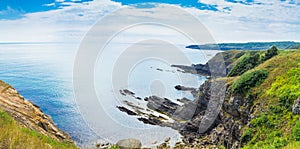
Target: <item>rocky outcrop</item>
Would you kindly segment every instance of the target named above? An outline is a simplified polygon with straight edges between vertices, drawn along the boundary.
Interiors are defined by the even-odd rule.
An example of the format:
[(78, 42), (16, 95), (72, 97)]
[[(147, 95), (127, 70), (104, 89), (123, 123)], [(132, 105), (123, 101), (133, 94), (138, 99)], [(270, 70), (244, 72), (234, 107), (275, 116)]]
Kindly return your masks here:
[(298, 100), (295, 100), (294, 105), (292, 107), (292, 113), (296, 115), (296, 114), (299, 115), (300, 115), (300, 99), (296, 99)]
[(215, 80), (208, 80), (197, 90), (198, 96), (194, 101), (182, 99), (178, 101), (184, 104), (180, 105), (168, 99), (154, 96), (146, 97), (144, 100), (148, 102), (147, 107), (151, 110), (167, 115), (174, 120), (171, 122), (165, 121), (161, 118), (150, 114), (145, 117), (140, 117), (137, 119), (147, 124), (156, 125), (174, 128), (172, 129), (178, 130), (183, 137), (184, 146), (187, 147), (194, 148), (212, 146), (224, 146), (227, 148), (240, 148), (241, 144), (240, 136), (241, 134), (240, 129), (247, 124), (250, 118), (252, 103), (251, 97), (246, 97), (239, 95), (232, 95), (229, 87), (226, 82), (226, 79), (217, 79)]
[(17, 121), (22, 125), (26, 127), (39, 133), (54, 139), (58, 141), (67, 142), (73, 143), (73, 142), (69, 135), (63, 131), (56, 127), (56, 126), (50, 116), (47, 115), (42, 112), (38, 106), (34, 104), (29, 101), (24, 99), (24, 97), (19, 94), (13, 87), (6, 83), (0, 80), (0, 109), (5, 111), (9, 114)]
[(151, 97), (146, 97), (145, 100), (148, 101), (147, 106), (149, 109), (160, 112), (160, 113), (164, 113), (168, 115), (172, 115), (176, 110), (179, 105), (173, 102), (166, 98), (162, 98), (155, 96), (149, 96)]
[(123, 112), (127, 113), (129, 115), (139, 115), (137, 113), (130, 110), (122, 106), (117, 106), (118, 109)]
[[(239, 58), (246, 53), (243, 51), (228, 51), (230, 52), (219, 53), (206, 64), (200, 64), (189, 66), (181, 66), (173, 65), (173, 67), (178, 67), (188, 73), (196, 73), (202, 75), (213, 75), (210, 79), (206, 80), (199, 88), (195, 89), (178, 85), (174, 88), (181, 91), (189, 91), (193, 94), (195, 98), (193, 101), (184, 99), (178, 99), (176, 103), (172, 100), (160, 97), (152, 96), (148, 97), (143, 100), (147, 102), (147, 110), (155, 111), (168, 116), (173, 121), (166, 121), (157, 116), (145, 113), (142, 113), (142, 117), (137, 118), (146, 124), (158, 125), (166, 127), (170, 127), (178, 131), (183, 137), (184, 147), (192, 148), (213, 147), (223, 146), (227, 148), (240, 148), (242, 145), (240, 138), (241, 134), (241, 128), (248, 124), (251, 119), (251, 115), (253, 112), (253, 100), (255, 95), (248, 96), (232, 94), (229, 83), (231, 80), (225, 76), (231, 69)], [(129, 106), (133, 108), (132, 103)], [(222, 70), (226, 70), (225, 74)], [(135, 111), (139, 116), (139, 112)], [(216, 68), (211, 70), (210, 68)], [(220, 70), (215, 70), (219, 68)]]
[[(186, 73), (198, 74), (204, 76), (223, 77), (228, 74), (234, 65), (236, 61), (235, 60), (239, 58), (245, 54), (247, 52), (241, 51), (229, 51), (225, 52), (219, 53), (211, 59), (205, 64), (194, 64), (190, 66), (178, 65), (172, 65), (170, 66), (178, 68), (182, 70)], [(224, 68), (226, 72), (223, 72)]]

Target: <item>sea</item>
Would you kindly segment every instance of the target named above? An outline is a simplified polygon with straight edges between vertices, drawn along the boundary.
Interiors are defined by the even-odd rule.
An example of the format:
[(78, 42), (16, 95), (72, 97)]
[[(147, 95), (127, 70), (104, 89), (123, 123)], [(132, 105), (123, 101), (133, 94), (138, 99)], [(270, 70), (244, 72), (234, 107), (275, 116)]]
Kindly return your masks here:
[[(28, 100), (39, 106), (43, 112), (51, 116), (57, 126), (61, 129), (67, 132), (78, 145), (84, 147), (93, 145), (104, 140), (114, 143), (118, 140), (134, 135), (133, 131), (131, 135), (125, 134), (116, 128), (100, 128), (106, 130), (102, 132), (96, 132), (91, 126), (96, 127), (84, 119), (81, 114), (81, 110), (77, 105), (76, 99), (74, 94), (73, 77), (73, 70), (79, 45), (72, 43), (2, 43), (0, 46), (0, 79), (12, 85), (22, 95)], [(161, 96), (173, 100), (179, 99), (184, 97), (193, 100), (192, 94), (185, 92), (177, 91), (173, 86), (180, 85), (197, 88), (206, 80), (205, 76), (183, 73), (176, 68), (170, 67), (171, 64), (164, 60), (151, 57), (149, 59), (137, 62), (130, 67), (130, 71), (122, 73), (118, 73), (115, 77), (124, 76), (127, 80), (127, 86), (118, 89), (128, 89), (136, 94), (136, 96), (143, 98), (152, 95)], [(113, 97), (116, 91), (112, 91), (113, 77), (108, 80), (101, 80), (102, 71), (112, 72), (111, 57), (115, 57), (115, 52), (107, 52), (103, 61), (101, 61), (101, 56), (98, 57), (97, 64), (95, 64), (95, 76), (97, 76), (95, 83), (95, 89), (98, 95), (102, 97), (101, 101), (105, 107), (112, 103), (108, 112), (113, 119), (128, 126), (137, 127), (146, 125), (137, 120), (136, 117), (127, 116), (126, 114), (121, 112), (115, 107), (122, 103)], [(205, 63), (219, 51), (185, 49), (185, 45), (176, 45), (184, 54), (189, 61), (174, 63), (175, 64), (189, 65), (194, 64)], [(138, 137), (145, 146), (150, 146), (156, 142), (161, 142), (168, 137), (180, 138), (180, 134), (170, 128), (164, 128), (156, 126), (146, 126), (154, 130), (159, 130), (160, 134), (150, 136), (146, 133)], [(113, 49), (117, 49), (121, 47), (116, 44)], [(101, 119), (101, 113), (94, 118)], [(122, 66), (114, 67), (119, 70)], [(162, 138), (157, 137), (164, 133)], [(172, 57), (172, 52), (167, 54)], [(108, 73), (104, 75), (109, 75), (112, 73)]]

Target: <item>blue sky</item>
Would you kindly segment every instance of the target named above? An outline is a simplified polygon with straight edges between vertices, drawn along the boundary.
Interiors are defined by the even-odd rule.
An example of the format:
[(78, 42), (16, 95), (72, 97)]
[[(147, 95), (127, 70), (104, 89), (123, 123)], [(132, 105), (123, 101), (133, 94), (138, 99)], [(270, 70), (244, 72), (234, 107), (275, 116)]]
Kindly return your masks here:
[[(4, 12), (0, 14), (0, 18), (3, 19), (18, 19), (24, 16), (24, 14), (29, 13), (45, 11), (53, 10), (62, 8), (62, 7), (70, 6), (64, 2), (81, 3), (88, 2), (93, 0), (3, 0), (1, 1), (0, 2), (0, 11)], [(112, 1), (119, 2), (123, 5), (131, 5), (141, 3), (162, 3), (179, 5), (183, 7), (194, 7), (201, 10), (205, 10), (218, 11), (217, 5), (204, 3), (200, 1), (196, 0), (142, 0), (114, 0)], [(255, 4), (259, 4), (260, 3), (256, 3), (252, 0), (226, 0), (226, 1), (234, 3), (239, 3), (247, 5)]]
[(31, 41), (42, 41), (49, 42), (62, 40), (56, 37), (67, 36), (79, 40), (81, 39), (91, 26), (104, 16), (116, 10), (128, 5), (138, 8), (152, 8), (158, 5), (172, 5), (177, 6), (189, 12), (199, 19), (208, 29), (213, 35), (218, 42), (247, 41), (263, 41), (286, 40), (295, 40), (299, 41), (300, 37), (300, 4), (300, 0), (281, 0), (277, 1), (261, 0), (153, 0), (149, 1), (133, 0), (40, 0), (0, 0), (0, 30), (3, 34), (0, 35), (0, 42)]
[(0, 11), (4, 12), (2, 13), (0, 13), (0, 18), (3, 19), (18, 19), (24, 16), (24, 14), (29, 13), (45, 11), (53, 10), (62, 8), (63, 7), (70, 6), (62, 3), (62, 2), (66, 2), (81, 3), (90, 1), (92, 0), (69, 1), (71, 0), (62, 1), (56, 0), (1, 0), (0, 3)]

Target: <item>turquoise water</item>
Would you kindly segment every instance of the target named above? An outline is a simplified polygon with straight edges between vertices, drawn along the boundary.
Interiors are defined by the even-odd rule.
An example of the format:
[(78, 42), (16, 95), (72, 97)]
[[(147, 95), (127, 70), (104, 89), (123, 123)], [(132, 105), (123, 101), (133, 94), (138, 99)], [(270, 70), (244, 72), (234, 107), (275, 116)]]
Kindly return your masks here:
[[(78, 45), (72, 44), (35, 44), (0, 44), (0, 79), (12, 85), (27, 99), (33, 102), (41, 108), (43, 112), (51, 116), (58, 127), (70, 134), (73, 139), (80, 145), (90, 145), (100, 138), (90, 129), (81, 116), (79, 111), (77, 108), (73, 93), (72, 78), (73, 66)], [(139, 96), (144, 97), (148, 96), (149, 92), (143, 92), (146, 90), (139, 90), (146, 88), (150, 80), (155, 80), (154, 76), (157, 75), (167, 89), (172, 90), (170, 93), (165, 95), (169, 98), (181, 97), (182, 95), (174, 89), (174, 85), (180, 84), (180, 82), (176, 82), (176, 76), (172, 77), (173, 73), (156, 71), (156, 68), (161, 68), (167, 70), (172, 69), (168, 66), (155, 62), (148, 61), (142, 65), (138, 66), (129, 78), (130, 88), (136, 92)], [(204, 63), (216, 53), (216, 51), (208, 51), (206, 54), (206, 58), (196, 50), (185, 50), (185, 52), (190, 59), (192, 63)], [(113, 100), (113, 94), (111, 91), (111, 82), (107, 82), (106, 84), (100, 84), (101, 90), (102, 91), (98, 93), (108, 98), (104, 98), (108, 101)], [(128, 118), (123, 113), (121, 121), (125, 122), (130, 121), (130, 125), (135, 126), (138, 122), (140, 126), (142, 124), (134, 118)], [(192, 76), (198, 78), (198, 82), (190, 82), (191, 86), (197, 87), (199, 83), (203, 82), (205, 78), (200, 76)], [(112, 115), (120, 115), (118, 110), (113, 107), (110, 108)], [(108, 128), (105, 135), (110, 136), (112, 132)], [(193, 98), (188, 94), (183, 94), (184, 97)]]

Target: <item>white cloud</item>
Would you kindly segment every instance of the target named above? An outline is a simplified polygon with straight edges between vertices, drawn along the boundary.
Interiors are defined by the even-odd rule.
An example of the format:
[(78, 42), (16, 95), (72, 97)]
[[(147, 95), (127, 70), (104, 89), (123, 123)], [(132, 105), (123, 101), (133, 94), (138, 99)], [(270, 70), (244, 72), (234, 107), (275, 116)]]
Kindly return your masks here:
[(59, 9), (42, 12), (30, 13), (25, 14), (23, 18), (15, 20), (0, 20), (0, 25), (1, 31), (0, 38), (0, 42), (59, 42), (63, 41), (68, 42), (78, 42), (95, 22), (105, 15), (116, 10), (122, 6), (118, 3), (112, 2), (108, 0), (95, 0), (97, 1), (81, 3), (64, 2), (61, 4), (67, 4), (71, 6), (66, 6)]
[[(281, 40), (300, 40), (300, 22), (299, 5), (292, 4), (288, 2), (284, 2), (280, 3), (266, 0), (261, 0), (262, 5), (246, 5), (217, 0), (199, 0), (204, 3), (218, 5), (219, 10), (229, 7), (231, 9), (217, 12), (206, 10), (201, 10), (194, 8), (182, 8), (195, 16), (204, 24), (214, 37), (217, 42), (258, 41)], [(72, 41), (79, 42), (87, 31), (102, 17), (123, 7), (120, 3), (113, 2), (109, 0), (97, 0), (90, 2), (79, 3), (67, 2), (63, 0), (57, 0), (55, 1), (69, 6), (65, 6), (60, 9), (43, 12), (32, 13), (26, 14), (24, 18), (16, 20), (0, 20), (1, 35), (0, 36), (0, 42), (21, 41), (44, 41), (48, 42), (55, 41)], [(165, 11), (164, 15), (156, 16), (162, 19), (169, 19), (176, 22), (189, 24), (180, 20), (185, 16), (180, 16), (180, 13), (169, 13)], [(150, 17), (152, 13), (159, 10), (162, 11), (164, 5), (159, 5), (158, 8), (150, 8), (144, 12)], [(115, 23), (126, 21), (128, 15), (139, 17), (145, 15), (138, 14), (123, 14), (123, 19), (121, 16)], [(141, 33), (131, 34), (132, 38), (136, 37)], [(152, 34), (156, 33), (151, 30)], [(0, 14), (5, 12), (0, 12)]]
[(60, 3), (66, 1), (64, 0), (55, 0), (55, 2), (59, 2)]
[(207, 26), (214, 36), (217, 41), (222, 42), (250, 41), (259, 41), (282, 40), (292, 40), (299, 41), (300, 37), (300, 14), (298, 13), (300, 6), (295, 4), (283, 3), (273, 1), (261, 0), (256, 2), (261, 4), (246, 5), (242, 4), (216, 0), (201, 0), (201, 2), (209, 4), (216, 4), (219, 8), (230, 7), (231, 11), (228, 13), (218, 12), (214, 12), (208, 11), (204, 14), (199, 10), (191, 8), (187, 10), (192, 13), (196, 16)]
[(50, 6), (55, 6), (55, 3), (50, 3), (49, 4), (45, 4), (42, 6), (52, 7)]

